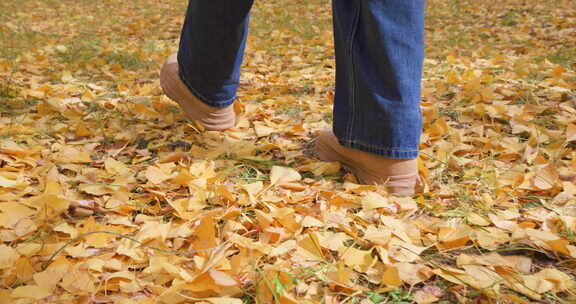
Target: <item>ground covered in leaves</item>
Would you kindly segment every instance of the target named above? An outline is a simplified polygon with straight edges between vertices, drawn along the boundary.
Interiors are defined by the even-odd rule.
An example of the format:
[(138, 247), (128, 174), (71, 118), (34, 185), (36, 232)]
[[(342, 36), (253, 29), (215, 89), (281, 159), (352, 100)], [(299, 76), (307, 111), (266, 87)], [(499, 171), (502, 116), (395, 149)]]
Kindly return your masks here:
[(186, 1), (84, 0), (39, 1), (2, 0), (0, 10), (0, 304), (49, 303), (210, 303), (214, 304), (283, 303), (563, 303), (576, 302), (576, 7), (572, 0), (512, 1), (428, 0), (427, 49), (422, 107), (426, 125), (421, 144), (420, 172), (426, 183), (425, 193), (412, 198), (391, 197), (380, 187), (359, 185), (335, 163), (323, 163), (305, 155), (304, 148), (317, 131), (331, 124), (334, 71), (329, 2), (325, 0), (256, 1), (237, 110), (241, 117), (235, 129), (211, 133), (184, 119), (178, 107), (161, 93), (157, 74), (164, 59), (176, 49)]

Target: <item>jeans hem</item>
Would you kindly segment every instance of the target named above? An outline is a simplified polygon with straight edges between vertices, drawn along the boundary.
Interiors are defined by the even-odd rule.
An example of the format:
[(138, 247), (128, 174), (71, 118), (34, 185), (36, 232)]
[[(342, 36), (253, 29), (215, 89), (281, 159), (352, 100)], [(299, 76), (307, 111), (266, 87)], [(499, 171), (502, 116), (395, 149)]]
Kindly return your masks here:
[(370, 145), (358, 142), (351, 140), (342, 140), (338, 139), (340, 144), (345, 147), (354, 149), (373, 154), (387, 158), (396, 159), (414, 159), (418, 157), (419, 151), (418, 149), (408, 149), (408, 150), (397, 148), (377, 147), (379, 146)]
[(179, 76), (182, 81), (192, 94), (202, 102), (210, 106), (217, 107), (225, 107), (229, 106), (235, 102), (236, 96), (234, 96), (231, 98), (221, 101), (213, 101), (206, 97), (197, 90), (191, 85), (189, 83), (181, 72), (179, 72)]

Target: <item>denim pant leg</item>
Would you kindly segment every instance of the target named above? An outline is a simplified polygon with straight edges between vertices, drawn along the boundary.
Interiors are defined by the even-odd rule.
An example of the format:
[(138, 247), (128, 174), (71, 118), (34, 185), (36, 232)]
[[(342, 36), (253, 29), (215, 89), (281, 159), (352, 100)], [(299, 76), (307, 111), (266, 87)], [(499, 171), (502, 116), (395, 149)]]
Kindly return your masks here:
[(190, 0), (181, 35), (178, 57), (180, 76), (183, 81), (195, 96), (210, 106), (223, 107), (233, 104), (239, 84), (240, 72), (248, 31), (249, 13), (254, 0)]
[[(334, 132), (344, 146), (353, 148), (391, 158), (416, 158), (422, 125), (419, 103), (423, 56), (423, 34), (424, 0), (333, 0), (334, 18), (334, 30), (337, 67), (334, 115)], [(183, 28), (178, 56), (181, 78), (194, 94), (207, 104), (214, 106), (226, 106), (232, 103), (236, 95), (248, 28), (249, 12), (254, 0), (222, 0), (216, 1), (190, 0), (186, 18)]]
[(419, 104), (424, 52), (424, 0), (333, 0), (334, 28), (336, 51), (336, 91), (334, 103), (334, 132), (342, 145), (389, 158), (402, 159), (417, 158), (419, 141), (422, 127), (422, 118)]

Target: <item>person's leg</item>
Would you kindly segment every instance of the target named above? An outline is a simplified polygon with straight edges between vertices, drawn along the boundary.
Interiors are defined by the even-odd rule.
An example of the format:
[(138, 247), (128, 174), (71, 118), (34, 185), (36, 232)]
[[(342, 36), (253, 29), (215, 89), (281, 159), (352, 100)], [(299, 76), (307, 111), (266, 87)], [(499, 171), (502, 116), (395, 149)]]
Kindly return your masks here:
[(232, 127), (234, 123), (234, 113), (231, 105), (236, 97), (236, 92), (239, 86), (240, 70), (248, 32), (249, 13), (254, 0), (217, 0), (213, 1), (197, 0), (190, 0), (188, 7), (185, 21), (183, 26), (178, 54), (170, 57), (165, 64), (161, 72), (161, 85), (168, 96), (179, 103), (190, 119), (198, 120), (209, 129), (216, 130), (222, 130)]
[[(330, 139), (331, 134), (324, 133), (319, 137), (320, 144), (319, 151), (324, 157), (339, 160), (352, 169), (355, 174), (366, 182), (392, 181), (399, 185), (403, 183), (409, 186), (416, 182), (417, 175), (416, 160), (422, 125), (422, 121), (419, 103), (424, 49), (424, 0), (333, 0), (335, 45), (336, 51), (336, 91), (334, 103), (334, 124), (333, 131), (337, 139)], [(356, 154), (347, 160), (343, 154)], [(406, 193), (411, 191), (395, 191)]]
[(253, 0), (214, 0), (210, 1), (202, 0), (190, 0), (185, 21), (183, 26), (178, 54), (178, 59), (181, 78), (195, 95), (207, 104), (218, 107), (223, 107), (232, 104), (236, 96), (236, 92), (239, 84), (240, 70), (248, 32), (249, 12), (253, 4)]
[(409, 159), (417, 157), (422, 122), (420, 108), (420, 92), (424, 47), (423, 35), (424, 7), (424, 0), (333, 0), (334, 12), (337, 73), (334, 113), (334, 133), (344, 146), (395, 159)]

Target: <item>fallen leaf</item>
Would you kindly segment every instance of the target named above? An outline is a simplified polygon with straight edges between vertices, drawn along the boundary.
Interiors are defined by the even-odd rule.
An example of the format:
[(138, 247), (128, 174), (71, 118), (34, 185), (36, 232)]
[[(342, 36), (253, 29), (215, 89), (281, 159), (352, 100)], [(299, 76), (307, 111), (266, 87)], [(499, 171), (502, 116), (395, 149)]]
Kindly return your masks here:
[(271, 185), (275, 185), (287, 183), (301, 180), (301, 176), (296, 170), (287, 167), (273, 166), (271, 170), (270, 177)]

